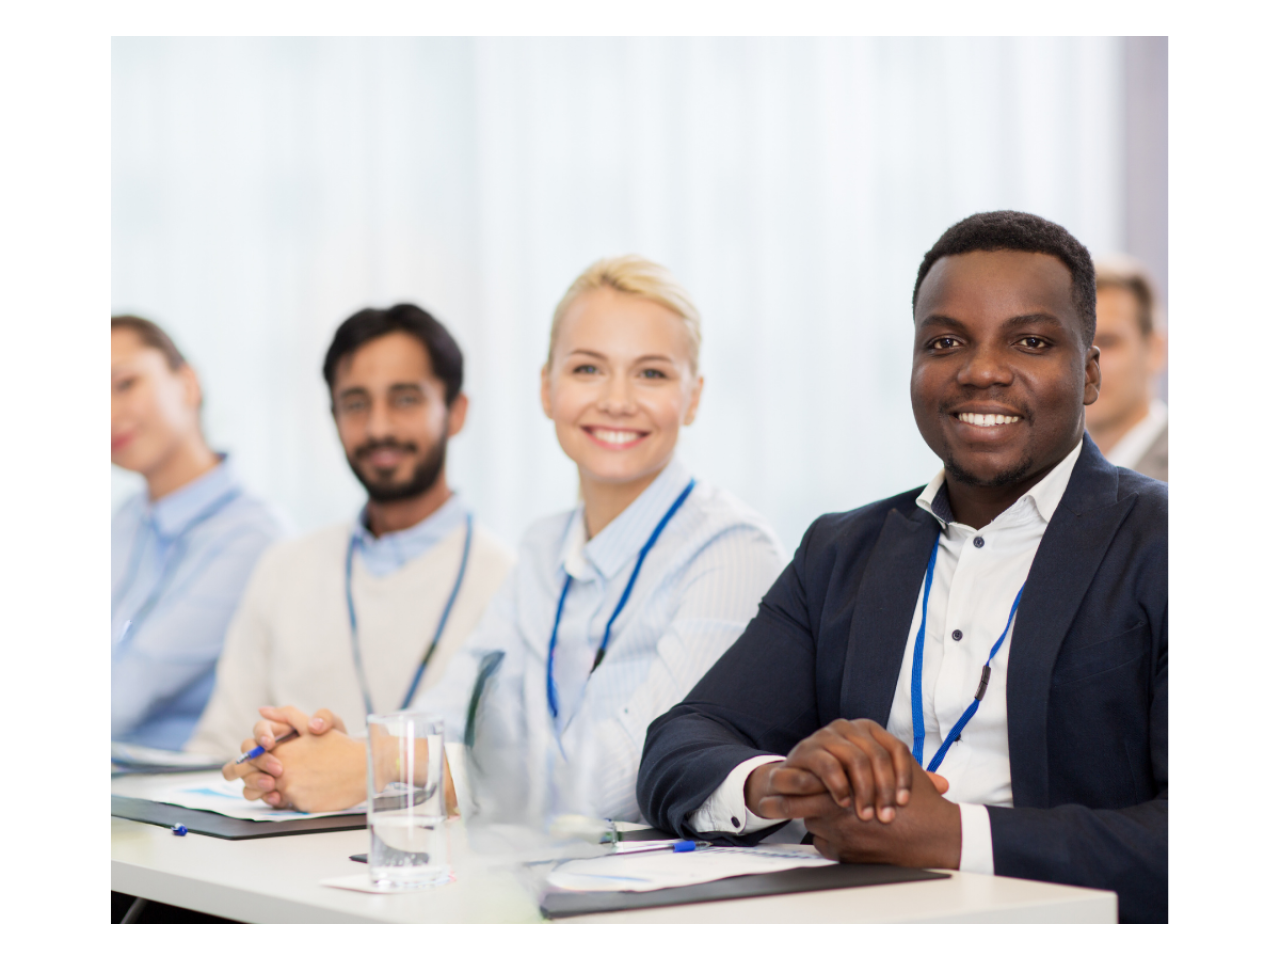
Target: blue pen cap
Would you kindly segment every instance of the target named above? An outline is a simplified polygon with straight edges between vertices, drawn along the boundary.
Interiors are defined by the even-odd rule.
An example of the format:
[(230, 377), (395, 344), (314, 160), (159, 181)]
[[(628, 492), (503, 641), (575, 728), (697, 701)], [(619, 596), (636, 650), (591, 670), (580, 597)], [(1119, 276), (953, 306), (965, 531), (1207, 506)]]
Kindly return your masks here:
[(697, 843), (693, 840), (680, 840), (675, 843), (672, 848), (674, 852), (691, 852), (697, 849)]
[(172, 827), (172, 832), (178, 836), (185, 836), (188, 832), (188, 828), (179, 822)]

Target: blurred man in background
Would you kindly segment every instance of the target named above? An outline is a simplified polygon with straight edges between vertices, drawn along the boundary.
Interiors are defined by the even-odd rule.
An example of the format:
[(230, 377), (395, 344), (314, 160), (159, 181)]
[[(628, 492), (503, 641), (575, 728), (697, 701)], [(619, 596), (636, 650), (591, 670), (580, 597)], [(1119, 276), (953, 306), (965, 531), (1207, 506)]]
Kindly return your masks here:
[(233, 756), (265, 704), (292, 704), (312, 713), (323, 705), (356, 720), (361, 733), (366, 714), (404, 709), (418, 689), (427, 690), (437, 681), (455, 650), (470, 633), (515, 560), (512, 551), (474, 522), (470, 508), (449, 487), (446, 475), (446, 444), (465, 424), (468, 402), (463, 390), (463, 356), (452, 336), (432, 315), (410, 303), (359, 311), (337, 329), (322, 371), (331, 392), (331, 411), (348, 463), (369, 496), (354, 523), (341, 523), (275, 547), (259, 562), (228, 632), (214, 693), (187, 750)]
[(111, 463), (142, 476), (147, 489), (126, 501), (112, 519), (112, 663), (111, 740), (154, 748), (178, 750), (189, 737), (214, 687), (214, 671), (228, 623), (253, 569), (264, 549), (282, 533), (281, 524), (267, 504), (245, 492), (226, 455), (213, 452), (205, 438), (199, 417), (203, 397), (199, 379), (171, 338), (158, 325), (137, 316), (121, 315), (111, 319)]
[(1153, 394), (1153, 381), (1166, 366), (1167, 346), (1161, 323), (1157, 322), (1158, 308), (1153, 283), (1140, 265), (1127, 257), (1102, 260), (1095, 265), (1097, 280), (1097, 328), (1094, 342), (1101, 354), (1102, 386), (1098, 401), (1085, 409), (1087, 429), (1104, 456), (1114, 464), (1168, 482), (1168, 409), (1164, 402)]

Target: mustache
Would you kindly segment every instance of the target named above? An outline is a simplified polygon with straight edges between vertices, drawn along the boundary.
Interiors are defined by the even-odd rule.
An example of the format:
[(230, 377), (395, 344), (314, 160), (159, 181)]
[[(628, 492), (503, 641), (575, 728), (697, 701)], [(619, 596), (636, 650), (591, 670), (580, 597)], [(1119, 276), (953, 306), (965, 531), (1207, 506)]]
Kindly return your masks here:
[(410, 454), (418, 453), (418, 446), (412, 442), (401, 442), (391, 438), (375, 438), (356, 448), (353, 455), (355, 459), (363, 459), (379, 450), (395, 450)]

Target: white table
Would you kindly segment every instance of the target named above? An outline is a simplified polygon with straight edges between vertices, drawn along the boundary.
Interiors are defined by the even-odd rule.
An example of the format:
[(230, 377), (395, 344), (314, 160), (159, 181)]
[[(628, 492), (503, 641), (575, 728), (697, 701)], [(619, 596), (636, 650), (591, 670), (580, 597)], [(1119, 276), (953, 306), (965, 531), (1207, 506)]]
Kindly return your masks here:
[[(360, 872), (364, 865), (349, 860), (349, 855), (368, 851), (366, 831), (347, 831), (232, 841), (192, 834), (179, 838), (163, 827), (112, 818), (112, 890), (245, 922), (542, 922), (535, 896), (513, 871), (469, 850), (465, 827), (457, 820), (449, 824), (454, 883), (400, 894), (370, 894), (321, 886), (319, 881)], [(556, 921), (560, 923), (999, 922), (1116, 922), (1117, 902), (1114, 893), (1038, 882), (957, 873), (944, 880), (823, 891), (591, 915)], [(145, 796), (151, 777), (114, 781), (113, 792)]]

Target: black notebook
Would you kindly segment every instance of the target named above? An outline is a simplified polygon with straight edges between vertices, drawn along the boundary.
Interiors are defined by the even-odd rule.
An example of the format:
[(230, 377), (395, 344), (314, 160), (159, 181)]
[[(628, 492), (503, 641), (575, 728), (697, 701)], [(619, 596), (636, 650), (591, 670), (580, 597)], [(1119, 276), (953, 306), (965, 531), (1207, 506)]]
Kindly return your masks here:
[(365, 813), (338, 815), (313, 819), (281, 821), (249, 821), (146, 799), (119, 796), (112, 794), (112, 816), (170, 828), (180, 823), (193, 833), (233, 840), (288, 835), (362, 829), (368, 824)]
[(919, 881), (948, 879), (948, 874), (928, 870), (873, 864), (832, 864), (826, 867), (804, 868), (771, 873), (727, 878), (706, 883), (642, 892), (551, 892), (544, 895), (541, 905), (542, 914), (551, 919), (594, 913), (608, 912), (853, 887)]

